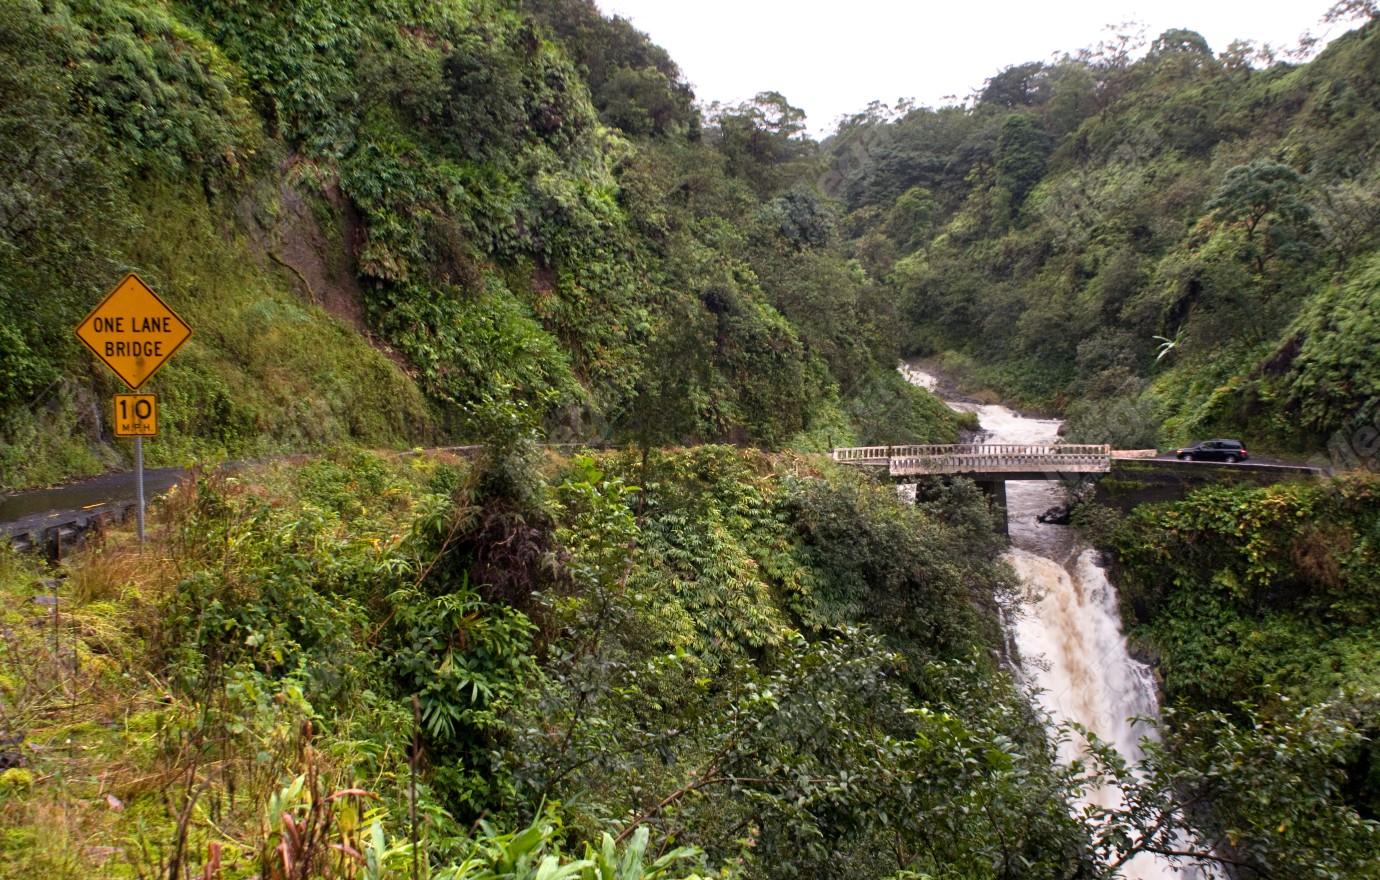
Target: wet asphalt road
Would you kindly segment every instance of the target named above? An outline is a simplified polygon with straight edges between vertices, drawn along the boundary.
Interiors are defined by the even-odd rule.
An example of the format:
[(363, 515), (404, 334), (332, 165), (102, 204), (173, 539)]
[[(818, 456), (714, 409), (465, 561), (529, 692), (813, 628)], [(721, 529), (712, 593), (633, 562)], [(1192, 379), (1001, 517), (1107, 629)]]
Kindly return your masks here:
[[(107, 474), (48, 489), (26, 491), (0, 496), (0, 534), (18, 534), (41, 531), (48, 526), (64, 523), (83, 516), (91, 516), (118, 510), (135, 501), (137, 497), (134, 472), (130, 471)], [(165, 492), (178, 483), (187, 472), (179, 468), (145, 469), (145, 497), (150, 500)]]

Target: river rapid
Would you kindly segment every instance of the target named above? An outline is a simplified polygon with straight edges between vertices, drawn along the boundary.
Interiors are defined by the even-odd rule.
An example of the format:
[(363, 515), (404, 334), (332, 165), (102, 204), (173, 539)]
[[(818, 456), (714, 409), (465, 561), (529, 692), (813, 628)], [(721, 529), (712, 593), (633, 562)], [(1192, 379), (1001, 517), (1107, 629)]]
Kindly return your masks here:
[[(1010, 481), (1006, 488), (1011, 548), (1006, 557), (1021, 579), (1023, 597), (1018, 607), (1007, 609), (1006, 629), (1020, 656), (1018, 675), (1036, 690), (1036, 699), (1053, 724), (1076, 722), (1096, 734), (1132, 763), (1142, 757), (1141, 738), (1154, 735), (1153, 727), (1132, 719), (1158, 717), (1157, 689), (1150, 668), (1129, 655), (1121, 626), (1116, 592), (1099, 560), (1098, 552), (1079, 543), (1067, 527), (1039, 523), (1038, 514), (1067, 501), (1065, 485), (1057, 481)], [(1025, 417), (1004, 406), (946, 400), (950, 408), (977, 414), (983, 443), (1045, 444), (1058, 442), (1059, 420)], [(1142, 855), (1127, 865), (1122, 875), (1131, 880), (1180, 880), (1199, 875), (1193, 870), (1181, 871), (1163, 860)], [(939, 385), (935, 376), (905, 365), (900, 369), (908, 381), (932, 391)], [(1114, 787), (1092, 793), (1088, 799), (1104, 806), (1118, 806), (1122, 794)], [(1085, 744), (1069, 738), (1060, 745), (1060, 757), (1067, 762), (1077, 758)]]

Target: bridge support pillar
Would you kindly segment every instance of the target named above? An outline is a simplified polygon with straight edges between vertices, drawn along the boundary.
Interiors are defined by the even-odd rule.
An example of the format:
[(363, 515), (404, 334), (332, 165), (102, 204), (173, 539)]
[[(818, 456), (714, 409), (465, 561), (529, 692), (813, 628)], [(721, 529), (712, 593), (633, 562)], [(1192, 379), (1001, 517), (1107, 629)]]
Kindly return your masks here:
[(988, 497), (993, 506), (997, 521), (998, 530), (1003, 534), (1009, 534), (1009, 521), (1007, 509), (1006, 481), (1002, 479), (990, 480), (975, 478), (974, 482)]

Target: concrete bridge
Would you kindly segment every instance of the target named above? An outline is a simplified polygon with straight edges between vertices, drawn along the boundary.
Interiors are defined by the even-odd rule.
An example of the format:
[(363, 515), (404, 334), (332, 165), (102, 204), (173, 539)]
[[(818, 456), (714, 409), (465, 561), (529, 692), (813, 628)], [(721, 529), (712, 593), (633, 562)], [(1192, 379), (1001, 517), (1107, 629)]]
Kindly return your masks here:
[(1073, 480), (1110, 473), (1114, 452), (1109, 445), (1053, 444), (981, 444), (917, 445), (835, 448), (831, 454), (836, 462), (885, 471), (890, 478), (899, 482), (908, 482), (924, 476), (969, 476), (991, 499), (1000, 516), (1001, 531), (1008, 530), (1006, 482), (1010, 480)]
[(971, 478), (992, 500), (1001, 512), (1003, 531), (1006, 525), (1006, 482), (1031, 480), (1078, 481), (1089, 479), (1097, 482), (1097, 501), (1127, 510), (1138, 504), (1179, 499), (1194, 489), (1206, 485), (1265, 485), (1282, 481), (1323, 477), (1329, 472), (1321, 468), (1277, 462), (1251, 462), (1228, 464), (1179, 461), (1151, 450), (1115, 450), (1107, 445), (1049, 444), (948, 444), (837, 448), (830, 453), (836, 462), (883, 471), (896, 482), (911, 482), (925, 476), (963, 476)]
[(832, 456), (836, 462), (852, 465), (885, 468), (892, 478), (901, 478), (934, 475), (959, 475), (980, 476), (983, 481), (1028, 480), (1059, 480), (1070, 474), (1106, 474), (1111, 470), (1114, 451), (1107, 445), (1048, 444), (952, 444), (858, 447), (833, 449)]

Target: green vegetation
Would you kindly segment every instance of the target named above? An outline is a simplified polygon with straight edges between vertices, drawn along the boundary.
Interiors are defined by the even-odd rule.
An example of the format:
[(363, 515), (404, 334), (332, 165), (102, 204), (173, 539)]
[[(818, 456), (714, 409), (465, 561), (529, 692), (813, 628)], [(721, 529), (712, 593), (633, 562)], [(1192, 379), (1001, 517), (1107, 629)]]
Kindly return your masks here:
[(1011, 66), (989, 79), (971, 106), (935, 109), (875, 106), (844, 123), (825, 147), (831, 161), (825, 189), (845, 202), (849, 247), (868, 273), (892, 287), (907, 323), (905, 348), (917, 354), (959, 354), (972, 381), (1029, 403), (1067, 410), (1069, 439), (1141, 448), (1222, 434), (1246, 436), (1253, 448), (1317, 452), (1374, 423), (1378, 397), (1372, 381), (1375, 346), (1377, 167), (1371, 144), (1380, 125), (1375, 4), (1338, 4), (1336, 18), (1358, 13), (1366, 21), (1305, 64), (1286, 62), (1238, 41), (1217, 54), (1193, 31), (1170, 30), (1147, 45), (1132, 33), (1055, 61)]
[(856, 439), (953, 439), (958, 421), (926, 395), (885, 389), (899, 353), (894, 311), (883, 288), (846, 257), (837, 229), (837, 208), (813, 187), (815, 145), (801, 135), (800, 113), (777, 94), (703, 118), (671, 59), (622, 20), (605, 20), (587, 0), (347, 3), (298, 0), (287, 4), (13, 0), (0, 9), (0, 442), (0, 488), (24, 487), (117, 465), (128, 452), (110, 436), (105, 402), (117, 385), (71, 337), (77, 321), (126, 270), (138, 270), (194, 327), (193, 339), (148, 387), (163, 396), (164, 433), (148, 450), (154, 464), (330, 447), (347, 442), (390, 448), (476, 438), (494, 418), (516, 417), (555, 439), (626, 440), (652, 444), (725, 440), (777, 448), (827, 423)]
[[(1206, 433), (1241, 433), (1255, 446), (1330, 451), (1354, 466), (1377, 452), (1377, 241), (1380, 23), (1367, 22), (1307, 64), (1280, 63), (1237, 43), (1218, 56), (1192, 31), (1167, 31), (1137, 61), (1130, 41), (1000, 72), (965, 108), (870, 107), (821, 145), (804, 136), (803, 112), (775, 91), (736, 106), (701, 108), (667, 53), (587, 0), (6, 0), (0, 4), (0, 489), (50, 482), (122, 464), (103, 403), (117, 387), (70, 333), (104, 288), (136, 269), (192, 324), (195, 336), (149, 386), (163, 398), (153, 464), (329, 451), (238, 472), (201, 471), (162, 502), (146, 549), (118, 527), (58, 565), (0, 551), (0, 876), (287, 880), (870, 877), (915, 880), (1111, 880), (1138, 854), (1222, 860), (1243, 875), (1374, 880), (1380, 839), (1375, 482), (1203, 491), (1184, 502), (1085, 524), (1115, 549), (1135, 640), (1158, 660), (1169, 704), (1162, 738), (1134, 768), (1097, 741), (1069, 766), (1007, 666), (999, 612), (1015, 588), (986, 500), (965, 480), (920, 485), (913, 506), (888, 487), (809, 455), (835, 445), (951, 440), (971, 424), (895, 372), (900, 354), (933, 355), (969, 382), (1067, 413), (1071, 438), (1143, 447)], [(367, 451), (482, 440), (480, 459)], [(623, 451), (559, 457), (539, 440), (621, 443)]]
[[(1180, 828), (1207, 829), (1200, 798), (1231, 811), (1229, 858), (1250, 858), (1296, 877), (1367, 877), (1377, 829), (1359, 818), (1338, 763), (1367, 753), (1363, 718), (1323, 709), (1242, 726), (1239, 717), (1186, 711), (1140, 769), (1098, 743), (1075, 765), (1060, 765), (1041, 721), (1002, 663), (995, 599), (1014, 587), (985, 500), (971, 483), (923, 486), (918, 506), (829, 462), (710, 446), (677, 452), (548, 458), (515, 481), (502, 454), (479, 461), (350, 452), (186, 483), (163, 503), (144, 551), (124, 530), (51, 570), (7, 552), (0, 556), (0, 762), (0, 876), (408, 878), (416, 856), (419, 877), (757, 877), (1112, 878), (1137, 851), (1178, 852)], [(1115, 779), (1127, 793), (1126, 807), (1089, 807), (1085, 798)]]
[[(217, 862), (226, 877), (247, 876), (283, 842), (306, 874), (270, 867), (268, 876), (334, 876), (351, 862), (327, 846), (341, 842), (380, 866), (371, 876), (405, 877), (410, 861), (407, 795), (414, 694), (418, 698), (419, 830), (425, 876), (487, 876), (503, 847), (525, 847), (531, 867), (561, 851), (637, 864), (643, 851), (683, 875), (711, 863), (753, 876), (798, 876), (801, 870), (853, 870), (881, 875), (908, 867), (987, 863), (989, 847), (1015, 847), (1035, 864), (1062, 864), (1079, 851), (1079, 828), (1064, 806), (1065, 780), (1023, 698), (987, 654), (999, 640), (986, 609), (1005, 575), (984, 503), (976, 492), (935, 501), (931, 511), (903, 507), (888, 489), (800, 461), (706, 447), (681, 453), (554, 460), (542, 468), (552, 478), (510, 495), (465, 462), (349, 453), (185, 485), (165, 503), (151, 548), (141, 553), (121, 534), (48, 576), (17, 557), (4, 556), (3, 758), (17, 764), (1, 808), (4, 876), (70, 876), (102, 866), (108, 876), (143, 876)], [(996, 825), (970, 828), (953, 789), (975, 783)], [(647, 850), (649, 837), (699, 842), (708, 852)], [(62, 616), (50, 626), (34, 589), (58, 594)], [(898, 832), (911, 842), (904, 858), (878, 843)], [(514, 839), (491, 829), (531, 827)]]
[(1337, 819), (1336, 831), (1322, 842), (1294, 818), (1271, 827), (1252, 818), (1251, 794), (1221, 780), (1205, 780), (1202, 789), (1210, 816), (1205, 825), (1226, 838), (1247, 862), (1289, 877), (1300, 871), (1294, 859), (1315, 857), (1321, 845), (1372, 851), (1380, 810), (1380, 760), (1376, 745), (1380, 684), (1380, 658), (1374, 649), (1380, 633), (1380, 487), (1373, 478), (1356, 477), (1327, 483), (1290, 484), (1259, 489), (1217, 488), (1198, 491), (1183, 502), (1140, 508), (1113, 531), (1117, 580), (1135, 638), (1156, 656), (1170, 711), (1166, 719), (1177, 737), (1200, 741), (1203, 732), (1179, 719), (1208, 711), (1229, 722), (1230, 739), (1262, 730), (1303, 732), (1308, 749), (1300, 754), (1270, 743), (1260, 755), (1296, 777), (1298, 789), (1288, 808), (1300, 811), (1324, 810)]

